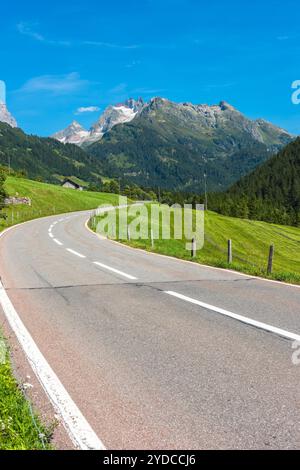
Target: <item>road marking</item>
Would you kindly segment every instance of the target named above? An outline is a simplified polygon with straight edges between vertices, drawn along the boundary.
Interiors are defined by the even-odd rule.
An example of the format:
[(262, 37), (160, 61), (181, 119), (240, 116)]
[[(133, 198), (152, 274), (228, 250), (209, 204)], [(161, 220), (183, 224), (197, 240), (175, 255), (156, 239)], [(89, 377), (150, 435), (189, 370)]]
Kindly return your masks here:
[(51, 233), (49, 233), (49, 236), (50, 238), (54, 238), (54, 235)]
[(66, 249), (66, 250), (71, 253), (81, 258), (86, 258), (86, 256), (81, 254), (81, 253), (76, 252), (76, 251), (69, 248)]
[(121, 271), (111, 267), (99, 262), (94, 262), (94, 264), (98, 266), (108, 270), (125, 277), (131, 280), (136, 280), (137, 278), (131, 275), (125, 273)]
[(295, 340), (300, 341), (300, 335), (295, 333), (290, 332), (274, 326), (258, 321), (252, 319), (226, 310), (203, 302), (197, 300), (186, 296), (173, 291), (163, 291), (167, 294), (180, 299), (186, 301), (204, 308), (210, 310), (237, 320), (241, 322), (272, 333), (291, 340)]
[(57, 244), (61, 246), (64, 244), (57, 239), (55, 238), (52, 240)]
[(0, 283), (0, 302), (7, 319), (27, 357), (28, 361), (50, 400), (56, 411), (62, 418), (65, 427), (71, 439), (75, 446), (82, 450), (105, 450), (105, 446), (95, 433), (50, 366), (40, 351), (26, 328), (21, 320), (9, 298), (1, 282)]

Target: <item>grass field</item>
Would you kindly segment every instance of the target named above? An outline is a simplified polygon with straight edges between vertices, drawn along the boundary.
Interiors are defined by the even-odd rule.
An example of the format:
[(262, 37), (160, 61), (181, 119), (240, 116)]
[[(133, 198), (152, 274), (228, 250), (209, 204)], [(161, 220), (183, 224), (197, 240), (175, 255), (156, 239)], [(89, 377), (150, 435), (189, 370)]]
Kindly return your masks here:
[(94, 209), (101, 204), (117, 204), (118, 200), (118, 196), (112, 194), (83, 191), (83, 192), (70, 189), (66, 189), (59, 186), (37, 182), (31, 180), (12, 177), (8, 177), (5, 183), (5, 190), (10, 196), (29, 197), (32, 201), (32, 205), (17, 205), (6, 208), (3, 212), (7, 214), (7, 220), (0, 219), (0, 232), (4, 228), (11, 225), (35, 218), (56, 214), (80, 210)]
[[(223, 216), (208, 210), (205, 214), (205, 241), (203, 249), (199, 250), (194, 261), (200, 263), (224, 268), (228, 268), (246, 273), (270, 278), (282, 281), (300, 284), (300, 228), (270, 224), (263, 222), (247, 220)], [(152, 249), (150, 238), (135, 240), (121, 240), (125, 243), (135, 247), (184, 259), (191, 260), (191, 253), (185, 249), (187, 240), (163, 239), (156, 240)], [(275, 247), (275, 255), (272, 275), (267, 275), (267, 265), (269, 248), (272, 243)], [(232, 239), (233, 253), (233, 262), (229, 265), (227, 261), (227, 240)], [(173, 229), (173, 222), (171, 218), (171, 229)], [(150, 222), (148, 225), (150, 234)]]
[(52, 448), (49, 443), (51, 436), (51, 430), (42, 425), (38, 417), (32, 410), (30, 403), (25, 397), (19, 385), (13, 376), (7, 351), (4, 350), (4, 339), (0, 336), (0, 435), (0, 450), (23, 450), (30, 449), (39, 450)]
[[(2, 211), (8, 216), (6, 220), (0, 218), (0, 231), (11, 225), (39, 217), (72, 211), (93, 209), (102, 204), (118, 204), (118, 196), (113, 194), (90, 192), (81, 192), (63, 188), (59, 186), (51, 185), (14, 177), (8, 177), (5, 183), (6, 192), (11, 196), (25, 196), (31, 198), (32, 206), (23, 205), (11, 206)], [(50, 431), (41, 424), (38, 418), (32, 411), (30, 403), (26, 399), (13, 375), (7, 352), (4, 361), (0, 359), (0, 449), (49, 449)], [(3, 344), (0, 331), (0, 348)]]

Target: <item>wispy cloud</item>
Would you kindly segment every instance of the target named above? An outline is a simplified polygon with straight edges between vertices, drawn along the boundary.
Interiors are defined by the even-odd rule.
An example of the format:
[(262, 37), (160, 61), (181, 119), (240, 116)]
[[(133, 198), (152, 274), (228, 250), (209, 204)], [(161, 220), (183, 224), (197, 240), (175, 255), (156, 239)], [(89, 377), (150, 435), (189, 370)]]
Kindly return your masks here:
[(286, 41), (290, 39), (290, 37), (286, 35), (284, 36), (278, 36), (277, 39), (279, 41)]
[(90, 83), (86, 80), (81, 79), (79, 74), (75, 72), (69, 74), (63, 75), (44, 75), (36, 77), (29, 80), (17, 91), (25, 93), (46, 92), (51, 93), (54, 95), (64, 95), (68, 94), (73, 93), (80, 90)]
[(20, 21), (17, 25), (17, 29), (19, 33), (23, 35), (28, 36), (36, 40), (36, 41), (43, 42), (45, 41), (45, 37), (39, 33), (34, 30), (34, 28), (38, 25), (34, 24), (31, 24)]
[(81, 41), (79, 44), (81, 45), (98, 47), (102, 48), (119, 49), (137, 49), (143, 46), (137, 44), (125, 45), (112, 43), (99, 41)]
[(141, 61), (138, 60), (134, 60), (129, 63), (125, 65), (126, 66), (124, 67), (128, 69), (133, 68), (141, 64)]
[(38, 23), (19, 22), (17, 25), (17, 29), (20, 34), (23, 35), (27, 36), (35, 40), (36, 41), (49, 45), (62, 46), (71, 46), (71, 42), (69, 41), (55, 40), (51, 40), (47, 39), (44, 35), (40, 34), (36, 29), (38, 25)]
[(33, 23), (21, 21), (17, 25), (17, 31), (22, 35), (27, 36), (38, 42), (43, 43), (47, 45), (66, 46), (74, 46), (80, 47), (84, 46), (89, 47), (94, 47), (121, 50), (131, 50), (139, 48), (143, 46), (136, 44), (130, 44), (126, 45), (108, 42), (102, 41), (93, 41), (89, 40), (79, 41), (75, 41), (53, 40), (48, 38), (39, 32), (37, 30), (39, 26), (38, 22)]
[(96, 106), (91, 106), (87, 107), (80, 107), (77, 109), (75, 114), (90, 113), (96, 112), (101, 110), (100, 109), (100, 108)]
[(166, 89), (158, 88), (136, 88), (131, 90), (130, 89), (130, 94), (134, 96), (140, 94), (145, 96), (150, 95), (154, 96), (160, 93), (162, 93), (166, 92)]

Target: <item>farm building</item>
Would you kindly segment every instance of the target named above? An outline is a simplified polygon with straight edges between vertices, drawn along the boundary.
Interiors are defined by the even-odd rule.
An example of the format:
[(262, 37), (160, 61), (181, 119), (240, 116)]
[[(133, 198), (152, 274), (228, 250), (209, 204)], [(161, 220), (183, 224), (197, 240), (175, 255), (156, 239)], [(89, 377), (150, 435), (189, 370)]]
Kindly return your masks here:
[(74, 181), (70, 179), (66, 178), (62, 183), (62, 187), (72, 189), (82, 191), (84, 187)]

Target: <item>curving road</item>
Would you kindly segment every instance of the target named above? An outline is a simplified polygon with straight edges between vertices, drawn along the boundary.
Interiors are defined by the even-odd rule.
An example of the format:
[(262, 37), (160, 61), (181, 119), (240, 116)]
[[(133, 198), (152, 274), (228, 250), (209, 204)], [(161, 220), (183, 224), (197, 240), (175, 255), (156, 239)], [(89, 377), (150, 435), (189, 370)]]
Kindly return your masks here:
[(269, 282), (229, 272), (197, 265), (132, 249), (98, 237), (85, 228), (89, 212), (45, 218), (30, 222), (5, 233), (0, 240), (1, 280), (12, 303), (37, 346), (94, 431), (108, 449), (156, 448), (160, 449), (253, 448), (300, 448), (300, 367), (292, 364), (292, 342), (300, 333), (300, 288)]

